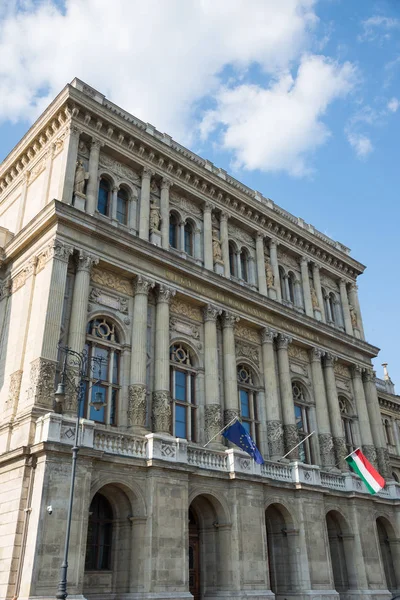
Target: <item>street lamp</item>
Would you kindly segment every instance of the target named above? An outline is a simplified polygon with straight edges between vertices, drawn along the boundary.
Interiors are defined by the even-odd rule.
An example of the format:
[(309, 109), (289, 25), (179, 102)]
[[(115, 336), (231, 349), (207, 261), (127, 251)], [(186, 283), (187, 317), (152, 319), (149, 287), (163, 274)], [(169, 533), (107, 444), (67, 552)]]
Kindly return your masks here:
[[(59, 345), (58, 348), (64, 356), (63, 366), (61, 374), (61, 379), (57, 387), (55, 394), (56, 407), (60, 413), (66, 394), (66, 381), (69, 384), (71, 391), (76, 393), (77, 397), (77, 409), (74, 444), (72, 448), (72, 462), (71, 479), (64, 550), (64, 556), (61, 568), (61, 579), (59, 583), (56, 598), (58, 600), (65, 600), (67, 597), (67, 580), (68, 558), (72, 513), (74, 491), (76, 471), (76, 464), (79, 447), (79, 425), (85, 398), (86, 381), (90, 374), (98, 369), (98, 378), (95, 382), (95, 386), (101, 379), (101, 370), (106, 361), (103, 357), (89, 356), (85, 349), (80, 353), (73, 350), (69, 347)], [(94, 392), (94, 398), (90, 403), (96, 410), (100, 410), (106, 405), (101, 392)], [(69, 369), (73, 373), (72, 377), (68, 374)]]

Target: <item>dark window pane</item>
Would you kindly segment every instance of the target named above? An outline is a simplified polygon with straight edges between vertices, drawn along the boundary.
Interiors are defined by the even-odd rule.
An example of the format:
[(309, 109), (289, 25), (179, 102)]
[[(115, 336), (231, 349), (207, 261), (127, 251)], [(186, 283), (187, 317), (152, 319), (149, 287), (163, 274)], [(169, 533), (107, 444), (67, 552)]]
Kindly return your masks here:
[(295, 413), (296, 425), (299, 430), (303, 430), (303, 423), (302, 410), (300, 406), (295, 404), (294, 406), (295, 410)]
[(98, 201), (98, 207), (97, 205), (98, 212), (104, 215), (108, 215), (108, 211), (109, 195), (110, 188), (109, 184), (105, 179), (101, 179), (99, 188)]
[(175, 374), (175, 399), (177, 400), (186, 401), (187, 396), (186, 393), (186, 380), (187, 376), (186, 373), (180, 371), (176, 371)]
[(247, 258), (244, 252), (241, 252), (240, 257), (241, 264), (242, 278), (243, 280), (248, 281), (247, 261)]
[(180, 437), (186, 439), (187, 435), (186, 430), (186, 408), (177, 404), (175, 407), (175, 436)]
[(244, 390), (240, 390), (240, 391), (241, 413), (243, 417), (249, 417), (250, 415), (249, 400), (249, 394), (248, 392)]
[(118, 396), (118, 390), (114, 389), (112, 389), (111, 401), (110, 414), (110, 424), (115, 426), (116, 422), (117, 400)]
[(87, 394), (87, 383), (86, 381), (82, 381), (82, 396), (79, 397), (79, 417), (84, 419), (85, 415), (85, 405)]
[(117, 198), (117, 206), (116, 217), (119, 222), (123, 224), (127, 223), (128, 196), (126, 190), (119, 190)]
[(188, 255), (193, 255), (193, 230), (191, 224), (186, 224), (184, 229), (185, 251)]
[(113, 362), (112, 381), (113, 384), (118, 384), (119, 380), (119, 354), (115, 352), (114, 355)]

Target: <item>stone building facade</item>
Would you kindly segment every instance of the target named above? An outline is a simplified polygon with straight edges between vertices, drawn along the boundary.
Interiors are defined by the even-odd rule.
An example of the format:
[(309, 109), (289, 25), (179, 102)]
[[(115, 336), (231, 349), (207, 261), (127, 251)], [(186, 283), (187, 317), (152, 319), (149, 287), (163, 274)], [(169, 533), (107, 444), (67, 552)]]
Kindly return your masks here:
[[(386, 369), (383, 380), (376, 380), (370, 361), (379, 351), (365, 339), (356, 281), (365, 268), (350, 255), (350, 251), (174, 141), (107, 100), (102, 94), (76, 79), (59, 94), (0, 166), (0, 598), (47, 600), (55, 597), (63, 550), (77, 404), (75, 370), (67, 363), (67, 394), (61, 410), (53, 396), (64, 363), (57, 344), (107, 360), (99, 373), (86, 372), (69, 562), (68, 589), (71, 598), (101, 600), (232, 599), (327, 600), (386, 599), (400, 590), (400, 402)], [(348, 471), (343, 457), (359, 445), (388, 481), (383, 492), (370, 496), (360, 480)], [(258, 465), (239, 449), (224, 445), (219, 430), (238, 415), (262, 452), (266, 464)], [(284, 460), (283, 456), (314, 430), (315, 434)], [(96, 396), (106, 403), (99, 411), (90, 403)]]

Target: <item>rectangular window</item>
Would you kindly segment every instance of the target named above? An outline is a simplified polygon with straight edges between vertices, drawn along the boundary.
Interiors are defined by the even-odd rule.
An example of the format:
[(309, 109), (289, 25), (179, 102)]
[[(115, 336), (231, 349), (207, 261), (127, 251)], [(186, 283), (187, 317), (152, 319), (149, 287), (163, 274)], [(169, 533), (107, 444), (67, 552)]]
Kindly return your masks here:
[(240, 392), (241, 409), (241, 413), (242, 417), (249, 418), (250, 416), (249, 397), (249, 393), (246, 391), (241, 389)]
[(127, 203), (125, 199), (118, 196), (117, 199), (117, 208), (116, 217), (119, 222), (123, 224), (127, 224)]
[(100, 214), (107, 216), (108, 212), (108, 201), (109, 191), (100, 186), (99, 190), (98, 199), (98, 204), (97, 209)]
[(175, 371), (175, 392), (174, 396), (175, 400), (180, 400), (178, 401), (186, 402), (187, 393), (186, 386), (187, 382), (186, 381), (186, 373), (179, 371)]
[(175, 407), (175, 436), (185, 439), (187, 438), (186, 413), (187, 411), (186, 407), (176, 404)]

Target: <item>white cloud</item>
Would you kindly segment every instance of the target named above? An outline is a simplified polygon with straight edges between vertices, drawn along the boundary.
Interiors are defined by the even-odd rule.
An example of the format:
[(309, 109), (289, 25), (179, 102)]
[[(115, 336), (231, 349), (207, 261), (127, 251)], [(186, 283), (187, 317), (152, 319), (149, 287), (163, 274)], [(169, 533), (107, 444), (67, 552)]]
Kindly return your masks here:
[(362, 34), (358, 36), (359, 41), (373, 41), (377, 40), (381, 41), (390, 39), (392, 30), (400, 29), (400, 19), (382, 16), (383, 15), (375, 15), (361, 22), (363, 30)]
[(358, 158), (364, 159), (372, 152), (373, 148), (372, 142), (366, 135), (358, 133), (350, 132), (350, 130), (347, 134), (347, 138), (350, 144), (354, 149)]
[(302, 176), (310, 173), (309, 156), (330, 137), (330, 132), (321, 119), (332, 101), (349, 93), (356, 79), (356, 71), (350, 63), (340, 65), (321, 56), (304, 56), (295, 79), (288, 72), (279, 76), (270, 86), (264, 88), (257, 85), (243, 85), (232, 88), (222, 88), (217, 94), (217, 107), (207, 113), (202, 123), (201, 132), (205, 137), (214, 129), (222, 125), (221, 143), (223, 148), (234, 152), (237, 166), (249, 169), (259, 169), (267, 171), (277, 171), (284, 170), (295, 176)]
[(398, 109), (400, 105), (400, 101), (396, 98), (395, 97), (391, 98), (387, 105), (388, 110), (393, 113), (397, 112)]

